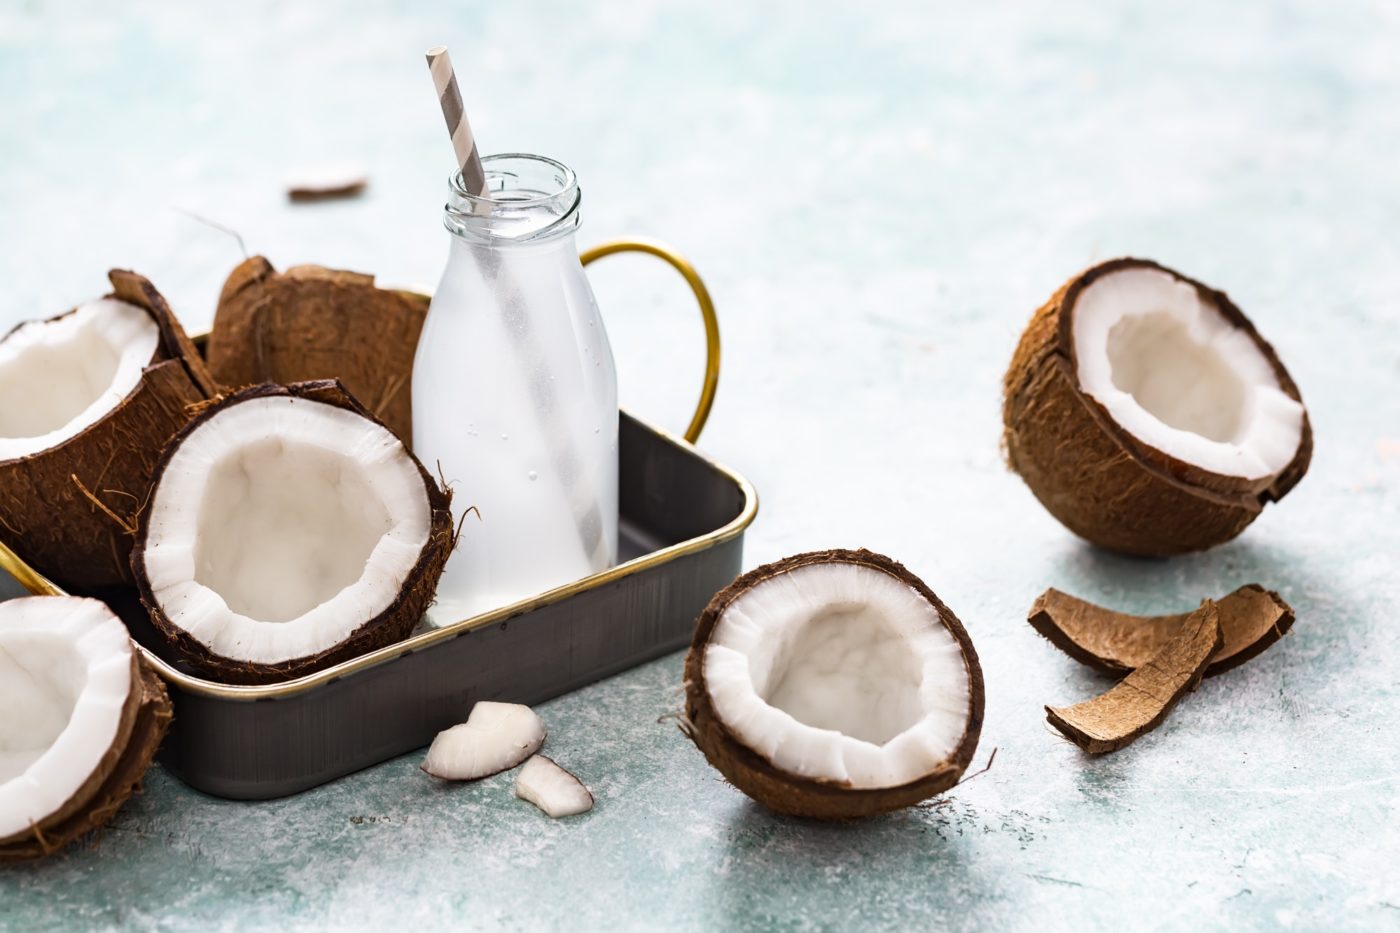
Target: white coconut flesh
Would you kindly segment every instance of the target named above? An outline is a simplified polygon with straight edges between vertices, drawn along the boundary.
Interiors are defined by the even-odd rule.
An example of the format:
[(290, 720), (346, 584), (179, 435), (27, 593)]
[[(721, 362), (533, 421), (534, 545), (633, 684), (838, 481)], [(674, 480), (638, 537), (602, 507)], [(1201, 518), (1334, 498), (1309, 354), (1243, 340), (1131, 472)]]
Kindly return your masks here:
[(544, 724), (537, 714), (525, 705), (483, 701), (475, 704), (466, 722), (444, 730), (435, 737), (421, 766), (422, 770), (435, 777), (448, 780), (471, 781), (490, 776), (515, 767), (538, 751), (547, 736)]
[(396, 601), (430, 535), (431, 508), (423, 477), (399, 440), (389, 430), (349, 410), (302, 398), (275, 396), (251, 399), (223, 409), (193, 430), (170, 457), (153, 494), (143, 562), (152, 593), (170, 622), (190, 634), (220, 658), (267, 664), (308, 657), (338, 644)]
[(144, 309), (115, 299), (100, 299), (53, 320), (25, 322), (0, 342), (0, 460), (14, 459), (48, 449), (82, 432), (115, 408), (139, 383), (143, 370), (154, 359), (159, 339), (158, 325)]
[(546, 756), (536, 755), (528, 760), (518, 772), (514, 788), (516, 796), (533, 804), (553, 819), (575, 815), (591, 810), (595, 800), (587, 787), (574, 775)]
[(117, 738), (132, 688), (133, 652), (125, 627), (105, 605), (95, 600), (72, 597), (29, 597), (0, 602), (0, 731), (0, 840), (22, 834), (61, 808), (88, 780)]
[(1192, 287), (1163, 271), (1149, 268), (1130, 268), (1099, 277), (1080, 293), (1074, 308), (1073, 336), (1080, 388), (1100, 403), (1120, 426), (1145, 443), (1187, 463), (1218, 474), (1255, 479), (1276, 475), (1291, 462), (1301, 442), (1304, 413), (1302, 405), (1284, 393), (1269, 361), (1248, 333), (1234, 325)]
[(903, 785), (928, 775), (959, 746), (970, 714), (969, 678), (960, 647), (932, 604), (904, 582), (879, 570), (856, 564), (830, 563), (805, 566), (779, 574), (749, 589), (729, 604), (716, 624), (704, 656), (705, 683), (714, 711), (733, 735), (784, 773), (871, 789)]

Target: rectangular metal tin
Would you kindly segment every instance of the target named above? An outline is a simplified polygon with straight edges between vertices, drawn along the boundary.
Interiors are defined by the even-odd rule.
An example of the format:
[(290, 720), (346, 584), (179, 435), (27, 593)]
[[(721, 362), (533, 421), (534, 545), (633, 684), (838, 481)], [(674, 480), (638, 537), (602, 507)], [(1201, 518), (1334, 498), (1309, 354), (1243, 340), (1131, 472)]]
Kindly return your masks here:
[[(533, 705), (688, 645), (695, 619), (713, 594), (733, 580), (741, 569), (743, 533), (758, 512), (755, 490), (741, 477), (700, 454), (694, 447), (623, 413), (620, 435), (621, 562), (617, 567), (519, 603), (431, 631), (302, 678), (268, 686), (229, 686), (194, 676), (167, 655), (138, 605), (116, 605), (143, 651), (167, 683), (175, 707), (175, 722), (161, 752), (162, 763), (188, 784), (205, 792), (234, 799), (266, 799), (296, 793), (425, 745), (442, 729), (464, 720), (474, 702), (491, 698)], [(0, 545), (0, 562), (29, 592), (60, 593)]]

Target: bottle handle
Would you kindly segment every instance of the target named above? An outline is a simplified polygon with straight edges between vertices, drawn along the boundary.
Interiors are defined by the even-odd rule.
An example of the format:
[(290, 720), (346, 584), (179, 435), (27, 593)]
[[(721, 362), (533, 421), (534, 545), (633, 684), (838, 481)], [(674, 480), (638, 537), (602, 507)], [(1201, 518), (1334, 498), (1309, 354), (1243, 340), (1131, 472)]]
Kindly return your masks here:
[(706, 286), (691, 263), (672, 247), (661, 242), (638, 238), (625, 238), (602, 243), (580, 253), (580, 261), (584, 266), (609, 255), (626, 252), (641, 252), (657, 257), (675, 269), (685, 280), (697, 301), (705, 328), (706, 344), (706, 360), (704, 381), (696, 409), (684, 435), (686, 441), (693, 444), (697, 441), (709, 417), (717, 389), (720, 367), (720, 341), (718, 324), (713, 301)]

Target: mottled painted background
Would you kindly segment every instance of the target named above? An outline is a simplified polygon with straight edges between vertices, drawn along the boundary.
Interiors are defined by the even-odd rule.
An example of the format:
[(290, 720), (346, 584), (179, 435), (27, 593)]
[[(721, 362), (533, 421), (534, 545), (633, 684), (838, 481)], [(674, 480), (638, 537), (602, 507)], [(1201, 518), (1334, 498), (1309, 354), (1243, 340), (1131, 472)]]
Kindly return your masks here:
[[(241, 254), (233, 241), (178, 212), (191, 210), (230, 226), (279, 265), (313, 261), (431, 286), (446, 252), (438, 215), (451, 158), (421, 52), (448, 43), (484, 149), (546, 152), (577, 168), (585, 191), (584, 243), (624, 233), (663, 236), (693, 255), (720, 304), (726, 353), (719, 401), (702, 447), (755, 482), (764, 508), (748, 539), (749, 564), (811, 547), (864, 545), (893, 554), (921, 573), (967, 623), (985, 663), (988, 699), (982, 754), (1000, 748), (994, 769), (927, 808), (847, 828), (775, 820), (720, 781), (661, 714), (680, 706), (678, 655), (545, 706), (553, 753), (593, 784), (599, 804), (588, 816), (556, 823), (511, 797), (508, 776), (457, 789), (432, 785), (410, 756), (291, 800), (253, 805), (205, 799), (158, 771), (95, 847), (0, 875), (0, 926), (192, 928), (470, 925), (568, 929), (962, 927), (1044, 930), (1085, 926), (1367, 928), (1400, 926), (1400, 578), (1400, 8), (1392, 3), (613, 3), (8, 3), (0, 11), (0, 318), (47, 316), (102, 291), (110, 265), (147, 272), (195, 329), (208, 323), (219, 283)], [(1120, 559), (1082, 546), (1047, 515), (999, 459), (999, 380), (1023, 321), (1064, 278), (1090, 262), (1121, 254), (1148, 255), (1230, 291), (1279, 349), (1311, 405), (1318, 450), (1308, 479), (1236, 542), (1205, 555), (1163, 563)], [(1162, 728), (1122, 753), (1091, 761), (1043, 726), (1041, 704), (1084, 698), (1107, 685), (1049, 648), (1022, 620), (1033, 597), (1049, 584), (1131, 610), (1176, 610), (1251, 580), (1281, 591), (1299, 610), (1294, 634), (1257, 661), (1202, 686)], [(701, 374), (700, 327), (679, 283), (641, 259), (617, 259), (594, 275), (620, 362), (625, 404), (670, 428), (683, 427)], [(310, 209), (286, 205), (281, 179), (302, 166), (348, 160), (368, 167), (372, 188), (363, 200)]]

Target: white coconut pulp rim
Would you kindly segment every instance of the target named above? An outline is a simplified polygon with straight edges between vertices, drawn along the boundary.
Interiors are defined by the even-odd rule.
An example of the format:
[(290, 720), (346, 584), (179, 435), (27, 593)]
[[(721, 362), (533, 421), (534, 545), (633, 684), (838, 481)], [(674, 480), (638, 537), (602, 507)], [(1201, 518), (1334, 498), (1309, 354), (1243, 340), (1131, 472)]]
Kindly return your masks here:
[(143, 562), (147, 580), (167, 618), (223, 659), (268, 664), (306, 657), (335, 646), (397, 599), (430, 534), (431, 509), (422, 475), (399, 440), (385, 428), (351, 411), (308, 399), (274, 396), (246, 400), (218, 412), (190, 433), (171, 456), (153, 494)]
[(95, 770), (116, 739), (132, 684), (132, 649), (125, 627), (105, 605), (97, 600), (72, 597), (29, 597), (0, 602), (0, 776), (0, 840), (23, 833), (67, 803)]
[(1283, 392), (1272, 366), (1248, 333), (1232, 324), (1190, 285), (1158, 269), (1130, 268), (1099, 277), (1081, 292), (1074, 306), (1073, 335), (1080, 386), (1104, 407), (1116, 422), (1140, 440), (1183, 461), (1219, 474), (1254, 479), (1277, 475), (1291, 462), (1301, 442), (1304, 407)]
[(157, 324), (145, 310), (120, 300), (103, 298), (56, 319), (23, 323), (0, 343), (0, 460), (14, 459), (51, 448), (99, 421), (134, 389), (156, 353), (159, 336)]
[(786, 773), (868, 789), (899, 786), (926, 776), (959, 747), (970, 713), (969, 679), (960, 646), (931, 604), (903, 581), (873, 568), (848, 562), (807, 565), (779, 574), (743, 593), (725, 609), (714, 629), (704, 657), (705, 682), (714, 710), (729, 730), (743, 743)]

